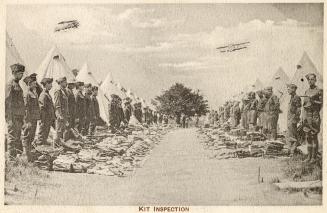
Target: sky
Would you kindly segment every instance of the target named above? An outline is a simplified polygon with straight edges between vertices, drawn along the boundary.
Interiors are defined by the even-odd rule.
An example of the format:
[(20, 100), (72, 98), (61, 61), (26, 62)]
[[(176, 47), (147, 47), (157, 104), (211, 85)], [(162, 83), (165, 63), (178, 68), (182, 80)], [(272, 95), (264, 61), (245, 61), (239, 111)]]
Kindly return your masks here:
[[(176, 82), (183, 83), (194, 90), (199, 89), (204, 96), (208, 99), (210, 107), (216, 108), (231, 96), (240, 92), (243, 88), (252, 83), (258, 78), (267, 85), (278, 68), (282, 67), (290, 78), (292, 77), (303, 52), (306, 51), (318, 70), (322, 74), (323, 56), (323, 4), (123, 4), (87, 5), (7, 5), (7, 29), (27, 67), (30, 72), (37, 69), (52, 46), (56, 45), (70, 67), (79, 69), (86, 62), (96, 77), (101, 82), (110, 71), (115, 80), (121, 83), (125, 88), (129, 88), (139, 96), (148, 99), (155, 97)], [(65, 32), (54, 33), (54, 28), (58, 22), (73, 19), (79, 20), (80, 28)], [(245, 41), (251, 42), (249, 48), (229, 53), (220, 53), (216, 47)]]

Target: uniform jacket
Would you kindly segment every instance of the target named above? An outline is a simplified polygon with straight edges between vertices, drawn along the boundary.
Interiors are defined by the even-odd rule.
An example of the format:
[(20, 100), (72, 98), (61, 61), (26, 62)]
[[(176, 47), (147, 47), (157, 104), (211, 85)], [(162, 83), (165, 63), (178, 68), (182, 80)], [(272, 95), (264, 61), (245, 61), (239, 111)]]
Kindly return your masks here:
[(76, 102), (75, 109), (75, 117), (79, 119), (84, 119), (85, 117), (85, 108), (86, 110), (85, 103), (85, 96), (81, 93), (83, 92), (78, 91), (76, 95), (75, 96), (75, 104)]
[(40, 118), (42, 122), (52, 122), (56, 119), (54, 105), (51, 97), (48, 91), (45, 90), (44, 89), (40, 95), (39, 100), (40, 114)]
[(287, 116), (288, 122), (292, 123), (296, 123), (300, 121), (301, 107), (301, 98), (297, 95), (293, 95), (295, 96), (292, 96), (288, 105), (288, 112)]
[(28, 91), (25, 98), (25, 106), (26, 110), (25, 117), (25, 122), (29, 122), (32, 120), (39, 120), (40, 118), (40, 110), (38, 97), (37, 93), (30, 90), (28, 90)]
[(25, 114), (25, 107), (24, 102), (23, 91), (19, 84), (19, 82), (14, 81), (16, 80), (11, 80), (11, 81), (7, 83), (6, 87), (5, 96), (5, 114), (6, 120), (12, 119), (12, 116), (24, 116)]
[(99, 107), (98, 102), (95, 96), (91, 96), (90, 98), (90, 102), (88, 110), (89, 110), (89, 118), (94, 121), (96, 121), (99, 117)]
[(92, 117), (94, 114), (94, 108), (92, 104), (91, 103), (91, 98), (90, 94), (85, 94), (85, 115), (86, 119), (92, 119)]
[(75, 101), (75, 97), (73, 91), (71, 89), (67, 89), (68, 105), (69, 113), (70, 117), (74, 118), (75, 116), (75, 112), (76, 114), (75, 109), (76, 106)]
[(280, 106), (279, 99), (276, 95), (272, 95), (267, 101), (265, 105), (265, 109), (264, 111), (269, 114), (277, 114), (277, 116), (280, 112)]
[(54, 94), (54, 101), (55, 111), (57, 119), (61, 118), (66, 120), (67, 119), (69, 118), (69, 116), (68, 99), (66, 91), (62, 89), (58, 89)]
[[(305, 92), (305, 96), (310, 96), (304, 98), (304, 102), (303, 106), (306, 111), (313, 111), (318, 112), (321, 110), (323, 98), (323, 91), (316, 86), (317, 87), (307, 89)], [(321, 103), (317, 103), (317, 102), (321, 102)]]
[(43, 90), (41, 86), (37, 83), (36, 82), (37, 87), (36, 85), (36, 92), (38, 96), (39, 97)]

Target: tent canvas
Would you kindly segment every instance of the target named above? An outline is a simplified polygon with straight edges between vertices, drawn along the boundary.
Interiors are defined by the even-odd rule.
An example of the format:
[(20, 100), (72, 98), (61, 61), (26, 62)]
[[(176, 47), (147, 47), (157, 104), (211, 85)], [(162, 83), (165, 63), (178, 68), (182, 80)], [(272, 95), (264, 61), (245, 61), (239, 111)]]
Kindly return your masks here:
[(273, 76), (269, 84), (270, 87), (272, 85), (274, 94), (278, 96), (279, 98), (283, 98), (287, 93), (287, 88), (286, 84), (289, 83), (290, 80), (288, 76), (285, 72), (282, 67), (279, 67)]
[[(7, 83), (11, 78), (12, 80), (12, 72), (10, 66), (16, 63), (19, 63), (25, 66), (26, 66), (19, 53), (15, 45), (14, 44), (12, 39), (8, 33), (7, 31), (6, 34), (6, 63), (5, 78)], [(20, 84), (25, 94), (27, 90), (27, 86), (21, 79)], [(25, 71), (23, 77), (23, 78), (28, 75), (28, 72), (25, 67)]]
[(104, 81), (102, 82), (100, 88), (101, 86), (102, 91), (103, 91), (105, 96), (110, 100), (111, 99), (111, 95), (114, 94), (118, 95), (122, 99), (126, 97), (126, 94), (121, 91), (118, 87), (114, 85), (113, 79), (111, 73), (109, 72), (106, 77)]
[(59, 87), (59, 85), (55, 82), (58, 78), (65, 77), (67, 78), (67, 81), (74, 81), (76, 80), (71, 68), (67, 65), (66, 61), (62, 54), (59, 51), (56, 46), (55, 46), (50, 49), (50, 50), (38, 68), (36, 72), (36, 73), (40, 82), (43, 78), (53, 78), (54, 81), (53, 86), (50, 93), (53, 98), (54, 91), (56, 91)]
[(307, 90), (308, 88), (308, 84), (307, 80), (305, 76), (310, 73), (312, 73), (316, 74), (317, 78), (317, 86), (321, 88), (323, 87), (323, 78), (317, 70), (315, 66), (310, 58), (306, 52), (304, 52), (298, 64), (296, 65), (299, 65), (293, 77), (292, 78), (291, 82), (297, 85), (298, 89), (297, 90), (297, 94), (302, 95), (304, 95), (306, 89)]
[[(91, 71), (89, 69), (87, 63), (85, 63), (81, 69), (76, 77), (77, 80), (86, 83), (90, 83), (95, 86), (99, 86), (99, 84), (98, 82)], [(97, 98), (99, 103), (100, 117), (105, 121), (108, 123), (108, 117), (109, 119), (108, 112), (109, 114), (108, 107), (108, 101), (104, 95), (104, 93), (100, 87), (99, 89)]]
[(280, 108), (282, 112), (279, 115), (278, 126), (280, 131), (282, 132), (286, 130), (287, 128), (287, 110), (289, 99), (287, 91), (287, 87), (286, 84), (289, 83), (289, 79), (290, 80), (288, 76), (285, 72), (282, 67), (279, 67), (272, 77), (271, 82), (270, 80), (269, 86), (273, 86), (273, 92), (280, 100)]

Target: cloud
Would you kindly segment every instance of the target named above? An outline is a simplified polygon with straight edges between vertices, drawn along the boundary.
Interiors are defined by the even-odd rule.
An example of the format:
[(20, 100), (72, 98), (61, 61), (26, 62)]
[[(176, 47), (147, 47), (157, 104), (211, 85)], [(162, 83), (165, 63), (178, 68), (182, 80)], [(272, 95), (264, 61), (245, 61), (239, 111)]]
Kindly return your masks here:
[(159, 64), (159, 67), (175, 68), (180, 69), (186, 70), (193, 69), (191, 70), (198, 69), (203, 69), (207, 68), (206, 64), (202, 62), (196, 61), (186, 61), (188, 62), (176, 63), (163, 63)]
[(118, 15), (118, 20), (122, 21), (123, 22), (129, 22), (133, 27), (138, 28), (146, 29), (151, 28), (157, 28), (165, 26), (168, 20), (164, 19), (152, 18), (150, 19), (148, 18), (149, 14), (154, 14), (155, 10), (153, 9), (152, 9), (131, 8), (126, 10)]
[(101, 48), (103, 48), (109, 51), (117, 52), (130, 53), (149, 53), (166, 51), (173, 47), (171, 45), (170, 43), (163, 42), (155, 45), (149, 45), (138, 47), (133, 46), (129, 46), (125, 44), (112, 44), (102, 45)]
[[(20, 12), (15, 13), (11, 12), (11, 16), (14, 16), (19, 19), (22, 24), (28, 29), (34, 31), (46, 40), (58, 43), (68, 43), (72, 42), (77, 43), (89, 43), (100, 37), (104, 37), (108, 38), (114, 35), (110, 30), (110, 26), (107, 21), (111, 19), (111, 10), (107, 9), (108, 10), (101, 9), (101, 13), (99, 13), (99, 8), (94, 7), (72, 6), (63, 7), (57, 6), (46, 8), (36, 6), (35, 8), (19, 8)], [(73, 29), (65, 32), (54, 32), (54, 29), (58, 22), (69, 20), (75, 20), (75, 19), (79, 21), (80, 25), (77, 29)]]

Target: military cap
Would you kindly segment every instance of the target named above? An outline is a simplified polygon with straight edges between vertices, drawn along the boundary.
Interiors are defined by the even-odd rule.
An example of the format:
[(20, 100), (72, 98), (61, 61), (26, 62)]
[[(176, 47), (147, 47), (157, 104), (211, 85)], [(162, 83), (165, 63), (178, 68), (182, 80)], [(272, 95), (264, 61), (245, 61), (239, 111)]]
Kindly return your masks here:
[(53, 78), (43, 78), (41, 81), (41, 83), (43, 86), (47, 84), (48, 83), (52, 83), (53, 82)]
[(31, 73), (29, 77), (32, 79), (36, 81), (36, 78), (37, 74), (36, 73), (32, 73), (32, 75)]
[(73, 85), (71, 84), (76, 85), (76, 81), (74, 80), (69, 80), (67, 83), (67, 84), (71, 85)]
[(308, 80), (309, 80), (310, 76), (314, 76), (316, 79), (316, 74), (312, 73), (310, 73), (305, 76), (307, 79)]
[(67, 79), (66, 77), (61, 77), (63, 78), (59, 78), (55, 81), (59, 84), (63, 82), (68, 80)]
[(88, 83), (84, 85), (86, 86), (84, 87), (88, 88), (92, 87), (92, 84), (90, 83)]
[(84, 86), (84, 82), (81, 82), (79, 81), (75, 83), (76, 87)]
[(92, 86), (92, 91), (98, 91), (98, 86)]
[(10, 67), (12, 71), (12, 73), (26, 72), (25, 71), (25, 66), (21, 64), (17, 63), (10, 66)]
[(297, 86), (294, 84), (288, 84), (286, 85), (288, 88), (297, 89)]
[(258, 90), (257, 92), (256, 90), (256, 94), (260, 95), (264, 93), (263, 92), (262, 90)]
[(26, 85), (28, 85), (33, 81), (35, 81), (29, 76), (26, 77), (22, 80), (24, 81)]

